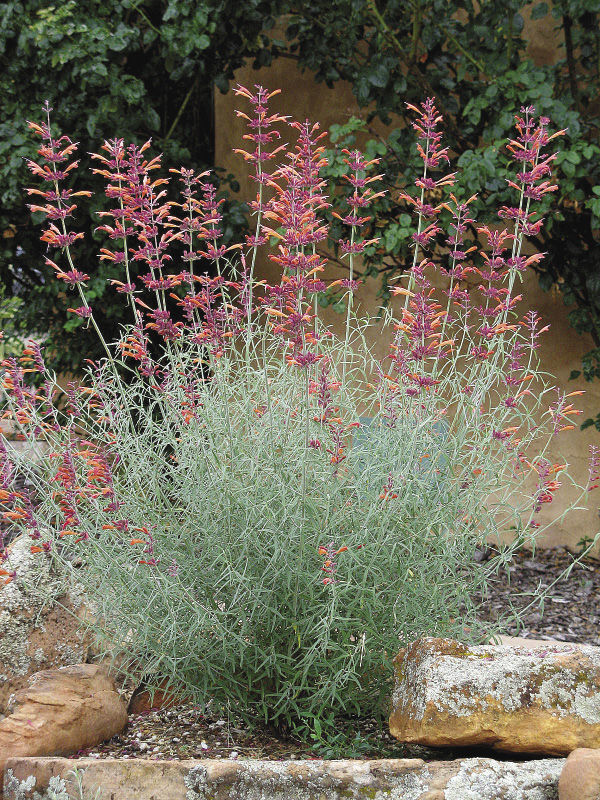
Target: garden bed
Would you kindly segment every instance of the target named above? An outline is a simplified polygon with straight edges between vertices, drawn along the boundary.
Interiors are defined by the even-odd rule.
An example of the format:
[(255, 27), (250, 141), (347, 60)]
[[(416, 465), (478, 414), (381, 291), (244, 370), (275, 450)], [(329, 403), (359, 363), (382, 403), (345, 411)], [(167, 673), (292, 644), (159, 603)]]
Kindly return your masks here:
[(75, 754), (72, 759), (91, 758), (104, 759), (111, 758), (164, 760), (209, 759), (311, 760), (326, 757), (350, 757), (358, 759), (381, 758), (420, 758), (424, 760), (446, 759), (465, 755), (464, 751), (454, 753), (413, 745), (402, 744), (391, 737), (386, 727), (381, 728), (374, 719), (339, 719), (340, 740), (336, 749), (312, 746), (293, 737), (279, 734), (265, 726), (249, 729), (243, 722), (219, 718), (190, 704), (182, 704), (171, 708), (157, 709), (131, 717), (125, 731), (96, 747)]
[[(181, 704), (175, 707), (158, 709), (132, 716), (125, 731), (96, 747), (73, 755), (74, 759), (84, 758), (209, 759), (312, 759), (320, 757), (373, 758), (421, 758), (425, 761), (465, 757), (466, 751), (458, 749), (452, 752), (399, 743), (390, 736), (386, 726), (382, 728), (374, 719), (347, 719), (338, 721), (339, 740), (336, 746), (328, 750), (317, 743), (313, 746), (290, 736), (284, 736), (263, 725), (251, 730), (240, 721), (206, 713), (193, 704)], [(575, 566), (570, 576), (553, 587), (545, 603), (543, 617), (536, 605), (525, 614), (521, 631), (516, 626), (508, 633), (525, 637), (594, 644), (600, 644), (600, 560), (587, 559)], [(574, 557), (565, 549), (560, 547), (516, 554), (509, 569), (491, 588), (490, 595), (482, 614), (492, 622), (511, 604), (520, 609), (532, 600), (526, 593), (549, 586), (566, 568)]]
[[(556, 583), (550, 590), (543, 607), (543, 614), (536, 603), (524, 613), (520, 629), (514, 622), (505, 633), (510, 635), (536, 639), (553, 639), (560, 642), (575, 642), (600, 646), (600, 562), (596, 559), (586, 558), (580, 563), (575, 565), (569, 577)], [(516, 552), (508, 569), (509, 574), (501, 573), (497, 582), (490, 585), (490, 595), (481, 610), (481, 616), (492, 623), (512, 605), (517, 610), (523, 609), (533, 601), (530, 593), (545, 589), (555, 582), (576, 557), (563, 547), (536, 550), (534, 555), (526, 550)]]

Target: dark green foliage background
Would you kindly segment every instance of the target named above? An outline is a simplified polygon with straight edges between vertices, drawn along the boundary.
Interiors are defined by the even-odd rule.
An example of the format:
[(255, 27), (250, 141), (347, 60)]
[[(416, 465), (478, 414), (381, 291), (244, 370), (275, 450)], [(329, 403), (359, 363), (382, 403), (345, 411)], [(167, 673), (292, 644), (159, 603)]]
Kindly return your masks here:
[[(381, 301), (388, 300), (388, 280), (406, 266), (411, 220), (393, 198), (415, 167), (412, 133), (391, 121), (404, 116), (404, 104), (435, 95), (447, 119), (447, 137), (462, 174), (462, 194), (480, 192), (479, 220), (494, 221), (497, 208), (509, 199), (505, 181), (507, 162), (502, 146), (520, 106), (530, 104), (552, 119), (554, 128), (568, 128), (557, 162), (560, 191), (546, 198), (547, 227), (533, 244), (548, 255), (537, 268), (542, 288), (560, 287), (574, 330), (590, 333), (596, 346), (585, 356), (581, 371), (589, 381), (600, 375), (600, 0), (558, 0), (552, 3), (511, 0), (501, 4), (427, 0), (319, 0), (294, 5), (287, 0), (196, 2), (189, 0), (71, 0), (54, 6), (40, 0), (0, 3), (0, 275), (7, 297), (18, 292), (25, 300), (20, 317), (23, 328), (51, 333), (57, 368), (76, 367), (95, 345), (93, 337), (82, 334), (79, 320), (65, 318), (66, 302), (57, 297), (57, 284), (44, 268), (39, 233), (25, 206), (21, 187), (30, 183), (21, 159), (32, 151), (24, 120), (39, 117), (40, 103), (49, 97), (62, 127), (81, 143), (82, 154), (97, 148), (102, 138), (116, 135), (139, 142), (152, 136), (167, 165), (205, 166), (213, 163), (213, 91), (227, 91), (235, 69), (250, 57), (258, 67), (284, 56), (315, 72), (315, 80), (332, 86), (341, 79), (350, 81), (363, 113), (369, 152), (381, 156), (390, 195), (378, 203), (376, 224), (384, 245), (367, 253), (366, 272), (381, 276)], [(112, 267), (98, 265), (95, 254), (100, 244), (88, 237), (79, 265), (92, 275), (91, 294), (109, 336), (119, 322), (118, 302), (103, 284)], [(536, 67), (527, 57), (523, 15), (530, 14), (530, 26), (550, 14), (558, 30), (562, 47), (554, 64)], [(361, 125), (345, 120), (332, 134), (338, 143), (353, 141)], [(76, 187), (95, 189), (91, 211), (102, 203), (101, 186), (82, 169)], [(243, 222), (241, 206), (230, 203), (225, 236), (230, 239)], [(384, 137), (368, 131), (376, 116), (388, 126)], [(84, 202), (77, 221), (85, 228), (89, 218)], [(339, 171), (334, 160), (329, 173), (333, 183)], [(223, 191), (234, 178), (221, 174)], [(600, 427), (600, 416), (585, 423)]]
[[(234, 70), (250, 55), (259, 64), (269, 64), (275, 47), (267, 34), (274, 21), (274, 3), (257, 1), (200, 3), (189, 0), (69, 0), (55, 4), (42, 0), (0, 3), (0, 234), (0, 278), (8, 295), (17, 293), (24, 298), (19, 321), (25, 331), (49, 333), (53, 348), (53, 363), (57, 369), (76, 369), (87, 356), (100, 354), (96, 337), (65, 311), (72, 298), (57, 295), (61, 287), (44, 265), (45, 246), (40, 242), (39, 216), (28, 213), (22, 187), (36, 184), (24, 166), (23, 157), (33, 157), (35, 142), (26, 129), (26, 119), (40, 120), (43, 100), (50, 99), (56, 124), (80, 144), (81, 165), (72, 185), (78, 189), (93, 189), (94, 198), (82, 201), (73, 226), (89, 231), (85, 244), (77, 247), (78, 266), (91, 275), (88, 293), (102, 328), (111, 339), (121, 321), (121, 298), (105, 286), (106, 277), (121, 277), (114, 268), (96, 259), (101, 239), (93, 240), (91, 213), (104, 203), (102, 180), (90, 176), (88, 152), (98, 151), (103, 139), (117, 136), (140, 143), (152, 137), (155, 151), (164, 153), (166, 166), (193, 166), (201, 169), (213, 163), (213, 91), (227, 89)], [(224, 236), (229, 239), (244, 220), (239, 204), (230, 210)], [(231, 185), (232, 177), (221, 174), (224, 189)]]

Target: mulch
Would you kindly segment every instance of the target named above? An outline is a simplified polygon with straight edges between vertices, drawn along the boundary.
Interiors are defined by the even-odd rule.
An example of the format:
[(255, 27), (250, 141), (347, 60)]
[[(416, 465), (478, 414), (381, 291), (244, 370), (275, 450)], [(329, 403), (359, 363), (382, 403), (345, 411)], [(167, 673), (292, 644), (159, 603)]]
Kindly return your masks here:
[[(501, 574), (497, 582), (492, 585), (489, 597), (483, 607), (481, 616), (492, 623), (512, 605), (516, 609), (521, 610), (531, 606), (523, 615), (520, 628), (516, 621), (509, 625), (505, 634), (527, 638), (555, 640), (561, 642), (576, 642), (600, 646), (600, 560), (586, 558), (580, 563), (576, 563), (568, 577), (555, 583), (576, 557), (563, 547), (542, 550), (536, 550), (534, 555), (527, 551), (517, 553), (507, 570), (509, 574)], [(533, 595), (541, 591), (546, 594), (542, 604), (535, 601)]]
[[(390, 736), (388, 731), (373, 719), (339, 719), (339, 730), (345, 732), (345, 741), (332, 751), (302, 742), (290, 736), (281, 736), (264, 726), (248, 727), (238, 720), (222, 718), (191, 704), (182, 704), (173, 707), (148, 711), (131, 717), (125, 731), (99, 746), (79, 753), (72, 757), (170, 759), (224, 758), (229, 759), (301, 759), (341, 757), (352, 758), (400, 758), (415, 757), (430, 760), (457, 758), (465, 755), (466, 751), (444, 751), (399, 743)], [(532, 605), (524, 614), (520, 626), (515, 622), (504, 632), (515, 636), (600, 645), (600, 561), (588, 558), (574, 567), (568, 578), (552, 585), (574, 559), (564, 547), (517, 553), (508, 568), (492, 586), (481, 615), (492, 624), (511, 606), (520, 609)], [(538, 602), (531, 605), (532, 594), (541, 591), (548, 590), (541, 608)], [(493, 758), (503, 757), (493, 752)]]

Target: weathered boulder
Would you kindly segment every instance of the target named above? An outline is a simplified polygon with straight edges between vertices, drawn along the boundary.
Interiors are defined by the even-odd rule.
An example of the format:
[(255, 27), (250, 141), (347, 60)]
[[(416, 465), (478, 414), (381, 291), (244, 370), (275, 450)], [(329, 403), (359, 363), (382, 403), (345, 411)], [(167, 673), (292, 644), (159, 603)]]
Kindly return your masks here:
[(81, 749), (93, 746), (120, 732), (127, 723), (126, 705), (117, 692), (113, 680), (101, 665), (80, 664), (43, 671), (31, 676), (28, 687), (20, 690), (14, 696), (9, 707), (10, 715), (0, 721), (0, 772), (8, 758), (22, 756), (69, 755)]
[(0, 588), (0, 719), (5, 710), (10, 695), (27, 685), (28, 677), (42, 669), (80, 663), (87, 660), (90, 643), (89, 638), (83, 633), (79, 618), (85, 610), (83, 593), (74, 586), (68, 589), (64, 577), (57, 574), (45, 556), (31, 553), (32, 539), (24, 534), (11, 543), (9, 550), (9, 561), (4, 563), (3, 567), (16, 570), (17, 576), (12, 582)]
[(567, 759), (559, 780), (559, 800), (600, 800), (600, 749), (579, 748), (573, 751)]
[(102, 796), (114, 800), (228, 800), (364, 800), (369, 797), (378, 800), (556, 800), (558, 779), (564, 760), (556, 759), (511, 763), (482, 758), (424, 763), (421, 759), (395, 759), (371, 761), (231, 761), (225, 760), (177, 761), (125, 760), (24, 758), (8, 761), (4, 786), (7, 800), (30, 800), (35, 789), (40, 792), (51, 786), (60, 798), (80, 799), (74, 786), (72, 770), (77, 767), (85, 797), (94, 797), (97, 789), (101, 788)]
[(579, 747), (600, 747), (600, 647), (556, 643), (543, 647), (516, 647), (505, 645), (468, 646), (453, 640), (426, 638), (412, 643), (395, 659), (396, 677), (389, 731), (399, 740), (436, 747), (480, 745), (507, 752), (558, 755), (567, 754)]

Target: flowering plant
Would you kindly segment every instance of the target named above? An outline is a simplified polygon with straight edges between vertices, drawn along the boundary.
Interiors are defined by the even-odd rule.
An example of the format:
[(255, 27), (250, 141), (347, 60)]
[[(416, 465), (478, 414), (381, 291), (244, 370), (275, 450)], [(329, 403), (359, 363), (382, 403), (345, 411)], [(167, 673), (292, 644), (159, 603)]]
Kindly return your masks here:
[[(77, 196), (67, 186), (77, 144), (52, 132), (49, 106), (45, 123), (29, 125), (41, 137), (40, 162), (28, 162), (45, 187), (27, 190), (50, 221), (41, 238), (58, 254), (49, 262), (77, 298), (70, 311), (97, 329), (107, 357), (87, 366), (84, 380), (69, 382), (63, 407), (57, 403), (59, 384), (46, 368), (40, 344), (31, 341), (22, 358), (3, 361), (3, 383), (7, 413), (38, 457), (26, 458), (8, 440), (0, 444), (3, 516), (27, 530), (33, 553), (82, 566), (76, 574), (100, 607), (98, 632), (128, 656), (125, 662), (202, 700), (235, 707), (234, 711), (300, 727), (331, 722), (330, 713), (381, 710), (392, 658), (400, 645), (422, 634), (482, 636), (475, 597), (520, 544), (542, 531), (537, 514), (568, 479), (567, 465), (548, 458), (551, 438), (572, 427), (572, 397), (552, 387), (537, 363), (536, 348), (545, 328), (532, 310), (519, 319), (516, 289), (522, 272), (541, 255), (522, 254), (523, 237), (541, 225), (532, 204), (552, 190), (551, 167), (549, 122), (527, 107), (517, 117), (517, 135), (508, 145), (519, 168), (512, 183), (519, 204), (499, 210), (503, 225), (479, 228), (486, 248), (462, 250), (472, 200), (460, 203), (450, 191), (457, 178), (443, 169), (449, 158), (433, 99), (411, 107), (424, 172), (402, 196), (416, 217), (413, 260), (407, 285), (394, 288), (398, 302), (379, 323), (354, 311), (355, 261), (375, 240), (362, 236), (381, 178), (358, 150), (344, 152), (351, 190), (335, 213), (348, 232), (338, 243), (349, 267), (348, 277), (333, 283), (346, 294), (344, 335), (336, 335), (319, 317), (318, 297), (332, 286), (322, 278), (328, 263), (317, 247), (328, 235), (323, 213), (334, 200), (324, 196), (324, 132), (268, 111), (273, 92), (237, 88), (252, 112), (237, 112), (247, 123), (248, 150), (238, 151), (251, 166), (257, 186), (254, 233), (234, 248), (222, 245), (220, 201), (207, 173), (171, 169), (181, 189), (178, 201), (167, 199), (168, 178), (153, 176), (161, 157), (147, 158), (148, 148), (115, 139), (104, 142), (96, 171), (105, 178), (108, 209), (99, 213), (109, 243), (99, 256), (123, 267), (123, 280), (112, 280), (131, 318), (117, 343), (104, 342), (86, 292), (88, 277), (73, 252), (80, 234), (67, 229)], [(448, 274), (434, 276), (426, 253), (441, 236), (450, 256)], [(256, 277), (259, 251), (281, 268), (281, 280), (273, 285)], [(370, 345), (374, 328), (389, 339), (389, 354), (382, 364)], [(12, 487), (17, 462), (37, 488), (34, 494)], [(474, 563), (473, 552), (487, 541), (495, 551), (488, 562)], [(450, 230), (443, 233), (436, 221), (443, 208), (453, 215)], [(129, 271), (134, 260), (148, 267), (136, 284)], [(2, 575), (18, 581), (5, 550)], [(292, 147), (280, 142), (282, 127), (297, 137)], [(467, 290), (466, 275), (476, 276), (475, 289)]]

